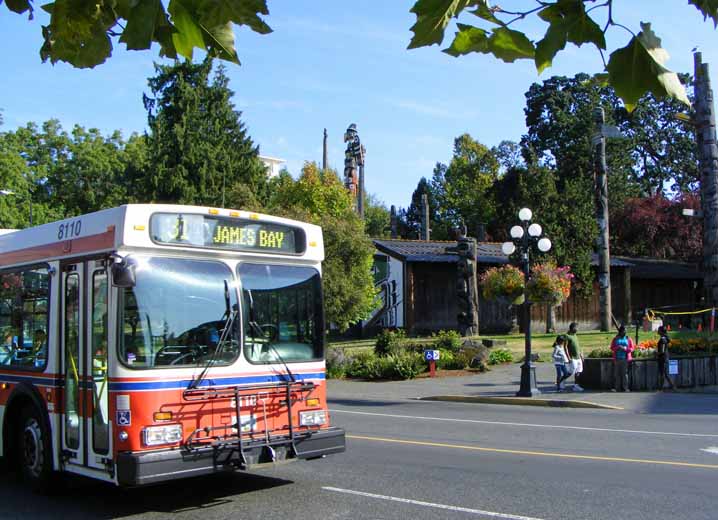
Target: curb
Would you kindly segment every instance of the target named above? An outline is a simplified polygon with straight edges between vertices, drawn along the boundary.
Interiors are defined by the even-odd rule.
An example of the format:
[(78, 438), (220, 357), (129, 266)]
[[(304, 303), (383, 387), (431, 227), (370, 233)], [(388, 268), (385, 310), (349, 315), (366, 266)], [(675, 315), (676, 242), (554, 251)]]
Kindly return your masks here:
[(482, 396), (449, 395), (435, 396), (421, 397), (416, 399), (430, 401), (459, 402), (468, 403), (532, 406), (571, 408), (588, 408), (593, 409), (624, 410), (624, 408), (610, 405), (601, 404), (589, 401), (575, 400), (541, 399), (522, 397), (498, 396), (494, 397)]

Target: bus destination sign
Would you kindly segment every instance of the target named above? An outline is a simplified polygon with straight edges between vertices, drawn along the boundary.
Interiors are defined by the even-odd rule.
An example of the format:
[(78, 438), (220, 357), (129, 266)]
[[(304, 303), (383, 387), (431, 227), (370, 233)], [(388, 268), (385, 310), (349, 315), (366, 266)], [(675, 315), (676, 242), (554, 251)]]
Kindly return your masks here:
[(276, 223), (271, 223), (245, 219), (196, 214), (182, 214), (156, 213), (150, 219), (150, 234), (154, 242), (162, 244), (244, 251), (258, 251), (291, 254), (299, 254), (304, 252), (306, 247), (305, 235), (303, 229)]

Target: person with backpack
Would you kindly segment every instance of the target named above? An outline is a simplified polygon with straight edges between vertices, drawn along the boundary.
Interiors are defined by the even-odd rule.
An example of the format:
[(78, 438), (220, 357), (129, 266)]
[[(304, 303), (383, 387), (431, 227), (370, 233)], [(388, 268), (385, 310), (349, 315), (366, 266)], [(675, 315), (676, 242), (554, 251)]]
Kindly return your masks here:
[(630, 392), (628, 380), (628, 364), (632, 359), (632, 353), (635, 349), (635, 344), (631, 338), (627, 336), (625, 325), (619, 327), (618, 333), (611, 342), (611, 349), (613, 353), (614, 367), (614, 391), (621, 391)]

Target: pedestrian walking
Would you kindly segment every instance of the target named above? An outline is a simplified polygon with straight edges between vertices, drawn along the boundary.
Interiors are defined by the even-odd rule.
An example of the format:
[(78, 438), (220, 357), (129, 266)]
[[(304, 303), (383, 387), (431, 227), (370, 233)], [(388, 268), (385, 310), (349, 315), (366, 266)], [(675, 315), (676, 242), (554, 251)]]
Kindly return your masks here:
[(559, 335), (554, 342), (552, 357), (553, 358), (557, 376), (556, 381), (556, 390), (559, 392), (564, 389), (564, 381), (570, 377), (571, 373), (568, 368), (569, 360), (566, 351), (565, 344), (566, 342), (563, 336)]
[(567, 353), (571, 364), (575, 382), (573, 386), (574, 391), (582, 392), (584, 390), (578, 383), (578, 378), (583, 370), (583, 355), (577, 335), (577, 323), (573, 322), (569, 324), (569, 329), (567, 335), (565, 336)]
[(618, 333), (611, 342), (611, 349), (613, 353), (614, 367), (614, 391), (621, 391), (630, 392), (628, 381), (628, 364), (632, 359), (632, 353), (635, 349), (635, 345), (632, 339), (626, 335), (626, 328), (622, 324), (619, 328)]
[(675, 386), (669, 372), (669, 351), (670, 339), (664, 326), (660, 326), (658, 329), (659, 337), (656, 349), (657, 356), (658, 388), (659, 391), (663, 390), (665, 383), (665, 379), (669, 383), (670, 389), (673, 390)]

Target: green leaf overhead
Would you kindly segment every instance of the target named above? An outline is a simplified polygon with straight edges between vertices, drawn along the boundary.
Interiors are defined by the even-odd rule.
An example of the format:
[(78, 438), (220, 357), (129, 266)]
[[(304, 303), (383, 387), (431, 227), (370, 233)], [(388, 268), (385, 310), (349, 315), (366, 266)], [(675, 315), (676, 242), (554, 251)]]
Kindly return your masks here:
[(198, 12), (201, 13), (201, 23), (209, 27), (216, 27), (226, 24), (228, 21), (240, 25), (246, 25), (259, 34), (267, 34), (273, 31), (257, 14), (268, 15), (269, 13), (266, 4), (266, 0), (202, 0), (198, 6)]
[(490, 52), (496, 57), (506, 62), (512, 62), (518, 59), (529, 59), (534, 58), (535, 50), (533, 43), (526, 37), (524, 33), (503, 27), (493, 29), (489, 42)]
[(174, 0), (169, 4), (169, 10), (172, 21), (177, 31), (171, 38), (177, 51), (181, 55), (192, 60), (194, 47), (205, 48), (205, 43), (202, 33), (202, 29), (198, 24), (195, 16), (187, 9), (182, 1)]
[(178, 53), (192, 60), (194, 47), (206, 50), (209, 55), (239, 64), (239, 59), (235, 48), (234, 35), (230, 21), (226, 21), (231, 11), (227, 10), (220, 12), (216, 10), (207, 11), (198, 9), (201, 2), (189, 0), (172, 0), (169, 9), (176, 31), (172, 36), (172, 40)]
[(488, 32), (482, 29), (463, 24), (457, 24), (458, 30), (450, 47), (443, 51), (455, 57), (473, 52), (485, 53), (489, 53), (489, 39)]
[(126, 43), (128, 50), (140, 50), (149, 49), (153, 41), (159, 40), (157, 33), (163, 30), (169, 30), (171, 35), (170, 24), (163, 6), (160, 0), (145, 0), (147, 1), (138, 2), (132, 7), (128, 5), (129, 9), (127, 13), (127, 23), (119, 42)]
[(107, 32), (115, 25), (115, 20), (110, 11), (97, 8), (96, 4), (66, 0), (57, 0), (56, 2), (44, 5), (43, 9), (51, 14), (50, 24), (43, 27), (43, 34), (45, 42), (40, 51), (43, 62), (49, 59), (53, 63), (60, 61), (68, 62), (79, 68), (91, 68), (105, 61), (112, 51), (112, 44)]
[(543, 39), (536, 44), (536, 53), (535, 60), (537, 69), (539, 73), (552, 65), (552, 60), (559, 51), (564, 49), (567, 42), (571, 42), (580, 47), (583, 43), (592, 43), (601, 50), (606, 48), (605, 36), (596, 22), (588, 16), (584, 4), (581, 0), (559, 0), (558, 2), (547, 7), (539, 12), (539, 17), (550, 24)]
[(12, 11), (16, 13), (21, 14), (27, 11), (30, 11), (30, 16), (32, 19), (32, 13), (33, 9), (30, 0), (5, 0), (7, 7)]
[(633, 37), (627, 46), (612, 53), (607, 67), (611, 84), (624, 102), (629, 111), (633, 110), (637, 102), (646, 92), (650, 92), (657, 97), (673, 97), (690, 106), (686, 92), (677, 75), (663, 66), (669, 57), (667, 52), (662, 48), (660, 39), (656, 37), (648, 23), (641, 23), (642, 30), (637, 36)]
[(688, 3), (695, 6), (704, 16), (704, 20), (710, 17), (714, 23), (714, 27), (718, 27), (718, 0), (688, 0)]
[[(211, 56), (238, 63), (239, 59), (235, 48), (234, 25), (245, 25), (259, 34), (267, 34), (272, 30), (260, 17), (269, 13), (265, 0), (156, 0), (97, 0), (90, 2), (75, 0), (57, 0), (41, 7), (50, 14), (50, 23), (42, 28), (44, 43), (40, 51), (43, 61), (49, 60), (53, 63), (63, 61), (80, 68), (93, 67), (105, 61), (112, 53), (115, 37), (130, 50), (141, 50), (150, 49), (153, 43), (159, 44), (160, 56), (175, 58), (179, 55), (191, 58), (195, 47), (204, 50)], [(21, 13), (29, 10), (32, 18), (32, 2), (28, 0), (6, 0), (6, 4), (11, 11)]]
[(488, 21), (497, 25), (505, 25), (501, 20), (497, 18), (495, 14), (493, 8), (489, 7), (488, 2), (480, 2), (477, 8), (470, 13), (484, 20)]
[(416, 15), (417, 19), (411, 30), (415, 33), (409, 44), (408, 49), (442, 43), (444, 36), (444, 30), (452, 18), (458, 16), (459, 13), (467, 7), (482, 5), (488, 6), (488, 0), (418, 0), (410, 11)]
[(534, 57), (534, 49), (533, 45), (524, 34), (504, 27), (499, 27), (492, 30), (490, 36), (487, 31), (469, 25), (457, 24), (458, 30), (450, 47), (443, 51), (455, 57), (473, 52), (477, 52), (485, 54), (492, 54), (496, 57), (506, 62), (512, 62), (518, 59), (529, 59)]

